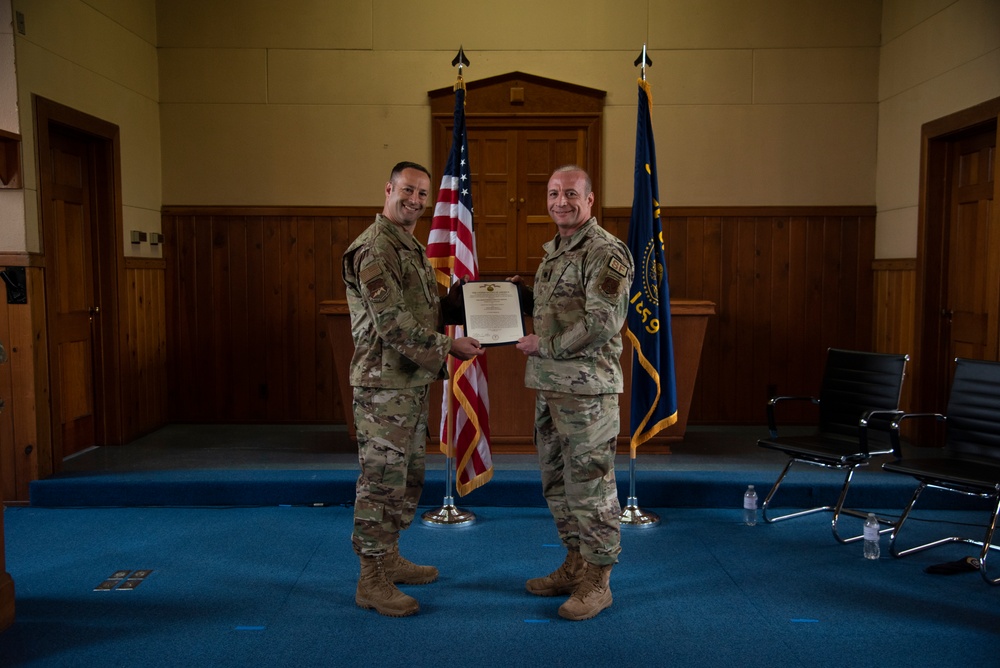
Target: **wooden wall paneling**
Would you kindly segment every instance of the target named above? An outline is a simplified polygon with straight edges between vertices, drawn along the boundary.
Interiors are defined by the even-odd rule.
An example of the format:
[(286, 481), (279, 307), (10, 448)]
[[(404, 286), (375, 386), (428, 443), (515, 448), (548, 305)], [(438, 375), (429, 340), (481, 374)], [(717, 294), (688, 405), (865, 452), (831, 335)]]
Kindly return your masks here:
[(140, 315), (136, 306), (141, 298), (142, 286), (136, 284), (141, 278), (134, 269), (126, 268), (126, 282), (123, 292), (125, 303), (125, 316), (122, 323), (125, 329), (125, 344), (124, 348), (125, 358), (122, 368), (122, 385), (127, 390), (122, 393), (121, 401), (123, 434), (137, 433), (141, 418), (139, 412), (142, 407), (140, 392), (139, 377), (140, 352), (138, 348), (140, 344)]
[(310, 310), (314, 316), (313, 327), (313, 337), (316, 342), (315, 353), (316, 419), (325, 422), (334, 422), (336, 417), (337, 399), (339, 395), (333, 373), (332, 349), (327, 337), (327, 329), (323, 318), (319, 316), (319, 303), (334, 298), (334, 280), (339, 278), (339, 271), (336, 275), (334, 271), (339, 265), (339, 257), (334, 261), (333, 248), (335, 219), (330, 216), (316, 218), (315, 241), (314, 245), (315, 289), (312, 297), (314, 301), (313, 306)]
[(125, 321), (126, 361), (123, 367), (122, 385), (124, 389), (122, 399), (124, 439), (126, 443), (167, 423), (167, 380), (164, 263), (158, 260), (126, 259), (126, 314)]
[[(201, 388), (210, 381), (210, 369), (204, 366), (204, 361), (196, 356), (198, 337), (196, 311), (198, 300), (198, 288), (195, 271), (195, 218), (191, 216), (178, 216), (173, 219), (174, 234), (164, 239), (176, 238), (176, 259), (173, 265), (168, 264), (168, 270), (173, 272), (172, 280), (168, 281), (171, 327), (167, 330), (172, 336), (168, 340), (168, 355), (171, 359), (169, 393), (172, 421), (197, 420)], [(210, 349), (212, 342), (204, 341), (204, 346)]]
[[(672, 219), (667, 220), (684, 221), (688, 237), (700, 237), (704, 243), (702, 254), (689, 256), (686, 263), (686, 280), (687, 290), (677, 290), (671, 284), (671, 293), (673, 298), (686, 298), (690, 295), (700, 294), (701, 298), (717, 304), (717, 315), (708, 319), (703, 350), (712, 350), (714, 354), (703, 354), (694, 391), (689, 421), (696, 423), (704, 420), (705, 410), (715, 405), (723, 389), (722, 369), (718, 353), (720, 346), (720, 316), (724, 290), (722, 280), (722, 226), (719, 217), (701, 216)], [(693, 286), (700, 283), (700, 289)], [(671, 267), (671, 280), (673, 275)]]
[(234, 360), (235, 354), (232, 345), (234, 331), (232, 293), (234, 287), (230, 273), (231, 254), (233, 250), (228, 217), (220, 216), (210, 218), (210, 224), (204, 227), (209, 231), (210, 239), (202, 257), (206, 259), (205, 272), (198, 272), (199, 280), (203, 282), (205, 294), (210, 295), (210, 310), (206, 310), (202, 327), (215, 353), (211, 355), (210, 366), (214, 388), (206, 403), (212, 406), (214, 415), (233, 415), (233, 393), (228, 390), (235, 365)]
[(882, 260), (873, 262), (873, 299), (874, 303), (873, 330), (873, 349), (878, 352), (910, 354), (910, 360), (907, 366), (907, 378), (904, 383), (901, 405), (904, 409), (912, 410), (913, 381), (915, 368), (919, 363), (913, 347), (915, 342), (917, 292), (916, 287), (916, 261), (912, 259)]
[(741, 411), (742, 415), (752, 415), (759, 412), (767, 402), (772, 369), (782, 372), (779, 361), (772, 358), (775, 326), (772, 320), (775, 311), (785, 305), (782, 296), (784, 285), (778, 281), (773, 271), (774, 241), (773, 231), (778, 219), (767, 217), (760, 217), (755, 220), (754, 249), (753, 257), (755, 264), (752, 279), (754, 290), (752, 310), (753, 336), (752, 376), (754, 383), (742, 395), (745, 399)]
[(804, 371), (802, 386), (780, 391), (784, 394), (813, 394), (818, 387), (824, 360), (823, 351), (830, 346), (830, 332), (824, 322), (825, 306), (823, 300), (826, 276), (825, 269), (825, 228), (821, 217), (820, 220), (806, 220), (807, 231), (805, 253), (802, 259), (806, 264), (806, 287), (805, 301), (802, 305), (804, 336), (813, 336), (817, 345), (810, 351), (802, 350), (796, 363), (801, 364)]
[(867, 281), (868, 294), (862, 294), (859, 288), (863, 272), (871, 273), (871, 255), (862, 253), (859, 225), (857, 219), (845, 217), (835, 223), (841, 230), (841, 256), (837, 271), (839, 291), (838, 311), (845, 328), (841, 335), (844, 339), (852, 338), (859, 342), (859, 348), (871, 351), (871, 310), (870, 293), (871, 279)]
[(769, 323), (769, 332), (768, 369), (763, 371), (767, 381), (761, 389), (763, 394), (759, 410), (764, 411), (764, 406), (767, 399), (777, 393), (777, 386), (788, 386), (789, 362), (789, 348), (791, 344), (790, 329), (792, 306), (792, 287), (789, 281), (791, 258), (790, 254), (791, 238), (791, 223), (787, 218), (776, 217), (770, 219), (771, 235), (770, 280), (772, 284), (770, 291), (771, 297)]
[(165, 270), (162, 266), (159, 270), (146, 272), (149, 297), (146, 301), (147, 345), (145, 384), (150, 399), (147, 403), (149, 411), (143, 427), (144, 432), (163, 426), (167, 422), (166, 409), (166, 342), (165, 338), (166, 324), (165, 302), (164, 298)]
[(282, 372), (280, 357), (285, 345), (283, 334), (285, 330), (285, 314), (283, 309), (281, 260), (283, 247), (280, 226), (273, 217), (264, 217), (264, 253), (261, 271), (264, 279), (263, 301), (265, 317), (262, 346), (265, 363), (266, 379), (264, 386), (265, 410), (263, 417), (268, 421), (274, 420), (280, 415), (279, 406), (282, 396), (279, 377)]
[(726, 417), (730, 420), (739, 420), (738, 416), (751, 414), (754, 410), (754, 404), (759, 405), (759, 398), (757, 394), (760, 384), (754, 374), (756, 368), (754, 361), (758, 353), (760, 333), (755, 325), (755, 294), (757, 290), (755, 275), (757, 268), (755, 253), (757, 237), (757, 222), (755, 218), (741, 215), (736, 222), (735, 265), (736, 271), (734, 291), (735, 295), (734, 312), (736, 321), (744, 324), (731, 337), (734, 344), (734, 368), (737, 369), (740, 391), (732, 393), (731, 414)]
[(13, 423), (13, 460), (14, 488), (11, 495), (5, 494), (5, 500), (27, 500), (29, 482), (53, 473), (51, 418), (49, 407), (49, 371), (45, 322), (44, 269), (37, 267), (26, 267), (26, 276), (28, 304), (24, 305), (8, 305), (9, 334), (8, 349), (12, 389), (5, 411), (11, 411)]
[(194, 407), (199, 420), (212, 420), (214, 415), (219, 414), (220, 402), (218, 398), (226, 389), (220, 373), (226, 353), (223, 341), (218, 334), (218, 315), (225, 307), (217, 303), (218, 297), (213, 274), (215, 254), (213, 250), (215, 233), (215, 217), (213, 216), (203, 225), (194, 220), (194, 239), (192, 275), (192, 307), (194, 339), (189, 343), (197, 371), (189, 390), (198, 404)]
[(228, 416), (249, 416), (252, 390), (251, 371), (255, 356), (260, 353), (251, 347), (250, 303), (259, 301), (250, 295), (249, 241), (251, 224), (247, 216), (226, 216), (218, 224), (225, 227), (229, 242), (228, 272), (229, 284), (227, 292), (229, 309), (230, 337), (226, 348), (228, 355), (228, 371), (232, 389), (228, 394)]
[(300, 381), (296, 382), (294, 372), (289, 379), (296, 391), (291, 394), (298, 398), (293, 413), (300, 419), (316, 419), (318, 412), (318, 393), (320, 382), (320, 369), (317, 364), (320, 325), (316, 290), (315, 235), (317, 218), (300, 218), (296, 220), (298, 233), (296, 246), (298, 251), (298, 266), (296, 308), (291, 310), (298, 329), (295, 350), (297, 354), (296, 364), (292, 368), (297, 368)]
[(801, 216), (790, 216), (786, 221), (788, 229), (788, 257), (789, 265), (787, 273), (788, 278), (786, 336), (786, 355), (784, 359), (785, 366), (780, 380), (783, 384), (775, 383), (775, 387), (769, 388), (774, 394), (787, 393), (793, 388), (805, 388), (814, 371), (803, 366), (804, 346), (807, 329), (803, 315), (808, 296), (808, 282), (807, 267), (803, 261), (808, 245), (808, 218)]
[[(771, 387), (783, 393), (811, 392), (817, 387), (827, 346), (859, 346), (871, 339), (872, 274), (870, 268), (874, 214), (806, 209), (782, 210), (677, 210), (664, 213), (671, 298), (702, 299), (716, 303), (718, 315), (709, 319), (690, 423), (758, 424), (764, 421), (764, 403)], [(344, 421), (351, 402), (328, 377), (333, 364), (324, 324), (318, 317), (320, 302), (345, 299), (339, 261), (348, 244), (370, 224), (375, 210), (265, 211), (253, 216), (231, 216), (226, 235), (206, 235), (197, 228), (221, 212), (182, 217), (174, 215), (177, 238), (177, 264), (169, 267), (186, 278), (172, 276), (167, 289), (172, 336), (181, 342), (175, 358), (197, 369), (180, 371), (201, 384), (199, 402), (170, 404), (187, 420), (209, 419), (198, 408), (213, 404), (214, 392), (223, 391), (261, 401), (263, 409), (243, 411), (244, 400), (233, 399), (228, 405), (233, 414), (214, 417), (222, 421), (330, 421)], [(186, 353), (185, 346), (206, 345), (224, 355), (221, 330), (207, 339), (199, 326), (186, 322), (212, 313), (197, 301), (218, 301), (224, 293), (231, 302), (232, 319), (226, 343), (234, 352), (227, 376)], [(203, 272), (196, 266), (202, 244), (214, 241), (228, 246), (228, 263)], [(601, 222), (622, 239), (627, 238), (629, 209), (605, 210)], [(204, 292), (225, 268), (230, 287), (224, 292)], [(430, 219), (421, 221), (415, 234), (424, 242)]]
[(161, 214), (161, 230), (163, 235), (162, 252), (165, 267), (164, 280), (164, 307), (166, 315), (164, 330), (165, 344), (165, 357), (167, 361), (167, 367), (164, 390), (166, 399), (166, 419), (169, 423), (172, 418), (177, 396), (177, 378), (179, 374), (180, 358), (176, 355), (177, 337), (176, 327), (179, 316), (176, 283), (178, 273), (177, 248), (178, 232), (176, 222), (176, 216)]
[(247, 369), (249, 381), (246, 391), (248, 411), (228, 418), (252, 421), (264, 421), (268, 408), (268, 357), (274, 354), (267, 349), (268, 320), (269, 316), (264, 298), (267, 279), (265, 265), (266, 228), (264, 215), (253, 215), (231, 221), (235, 224), (245, 224), (247, 240), (245, 253), (246, 279), (241, 288), (246, 294), (246, 318), (238, 320), (237, 324), (246, 327), (245, 357), (242, 361)]
[[(14, 426), (13, 417), (14, 413), (13, 398), (13, 378), (11, 363), (8, 361), (0, 364), (0, 397), (5, 405), (0, 410), (0, 500), (16, 498), (16, 480), (15, 476), (16, 464)], [(0, 340), (9, 358), (11, 347), (10, 306), (5, 299), (0, 299)], [(0, 296), (5, 293), (0, 289)]]

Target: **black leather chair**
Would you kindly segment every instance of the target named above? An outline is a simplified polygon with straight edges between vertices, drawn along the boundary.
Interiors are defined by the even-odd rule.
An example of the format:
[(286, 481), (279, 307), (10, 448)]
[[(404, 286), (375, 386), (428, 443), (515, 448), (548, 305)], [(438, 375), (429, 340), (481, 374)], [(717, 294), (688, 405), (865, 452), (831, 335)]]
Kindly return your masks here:
[[(832, 529), (835, 539), (842, 544), (861, 540), (864, 534), (843, 538), (838, 531), (838, 522), (842, 514), (865, 518), (868, 513), (844, 507), (853, 475), (857, 469), (868, 465), (872, 457), (891, 454), (892, 447), (888, 434), (888, 426), (892, 412), (897, 411), (908, 356), (903, 354), (888, 354), (846, 350), (830, 348), (828, 352), (818, 397), (804, 396), (774, 396), (767, 403), (767, 413), (770, 437), (758, 441), (758, 445), (783, 452), (790, 459), (762, 502), (762, 517), (770, 523), (825, 511), (832, 512)], [(772, 502), (780, 486), (796, 463), (845, 472), (844, 482), (835, 504), (811, 508), (774, 517), (769, 514)], [(812, 433), (801, 436), (791, 435), (779, 436), (776, 413), (779, 404), (788, 401), (808, 401), (818, 406), (819, 415), (818, 424)], [(880, 517), (880, 524), (890, 525), (880, 533), (891, 531), (891, 522)], [(868, 417), (871, 411), (879, 411), (877, 421), (870, 421)]]
[[(890, 433), (898, 459), (884, 464), (884, 470), (914, 477), (919, 483), (891, 534), (890, 551), (894, 557), (901, 557), (948, 543), (965, 543), (980, 546), (978, 562), (981, 575), (989, 584), (1000, 585), (1000, 577), (992, 578), (987, 574), (987, 558), (991, 550), (1000, 549), (992, 543), (1000, 512), (1000, 363), (958, 358), (956, 364), (946, 414), (931, 413), (905, 414), (897, 417)], [(959, 536), (950, 536), (904, 549), (899, 546), (899, 537), (908, 518), (922, 492), (927, 487), (985, 499), (993, 506), (983, 539)], [(944, 447), (939, 449), (925, 449), (920, 453), (910, 447), (902, 448), (899, 436), (899, 424), (905, 420), (918, 418), (933, 419), (945, 424)]]

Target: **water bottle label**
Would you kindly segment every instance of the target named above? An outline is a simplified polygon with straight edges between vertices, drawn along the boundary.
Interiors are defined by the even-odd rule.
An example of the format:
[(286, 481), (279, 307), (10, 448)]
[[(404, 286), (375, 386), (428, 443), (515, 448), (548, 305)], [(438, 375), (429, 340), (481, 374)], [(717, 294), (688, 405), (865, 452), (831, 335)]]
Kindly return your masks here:
[(757, 510), (757, 499), (754, 497), (744, 497), (744, 509), (749, 510)]
[(863, 530), (864, 540), (869, 541), (879, 541), (879, 529), (878, 525), (872, 526), (865, 525)]

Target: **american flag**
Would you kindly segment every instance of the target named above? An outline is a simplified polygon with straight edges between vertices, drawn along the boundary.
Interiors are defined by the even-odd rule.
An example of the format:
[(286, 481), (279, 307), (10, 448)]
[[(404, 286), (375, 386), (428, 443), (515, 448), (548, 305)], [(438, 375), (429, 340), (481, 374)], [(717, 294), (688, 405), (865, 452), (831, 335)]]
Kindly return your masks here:
[[(465, 88), (460, 78), (456, 86), (453, 135), (452, 146), (439, 190), (427, 246), (427, 254), (439, 282), (447, 288), (461, 279), (477, 280), (479, 276), (473, 228), (473, 211), (465, 116)], [(449, 356), (449, 379), (444, 385), (441, 430), (441, 451), (454, 457), (456, 468), (456, 489), (462, 496), (488, 482), (492, 478), (493, 470), (490, 446), (488, 377), (485, 355), (462, 362)], [(456, 337), (464, 336), (463, 327), (449, 327), (449, 334)]]

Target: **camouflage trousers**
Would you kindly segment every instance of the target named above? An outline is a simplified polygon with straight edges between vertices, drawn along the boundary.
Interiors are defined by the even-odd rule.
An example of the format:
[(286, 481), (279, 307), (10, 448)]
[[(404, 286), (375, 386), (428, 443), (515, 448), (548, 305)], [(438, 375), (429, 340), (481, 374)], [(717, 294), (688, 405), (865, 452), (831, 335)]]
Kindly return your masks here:
[(354, 413), (359, 452), (360, 474), (357, 481), (352, 540), (354, 551), (360, 555), (373, 556), (384, 554), (398, 541), (400, 532), (410, 526), (414, 518), (424, 483), (429, 391), (429, 386), (395, 389), (354, 387)]
[(617, 394), (593, 395), (580, 395), (538, 390), (536, 394), (535, 419), (535, 445), (538, 453), (544, 495), (562, 541), (567, 548), (580, 550), (586, 561), (600, 565), (615, 564), (620, 551), (620, 505), (618, 500), (614, 468), (617, 438), (620, 422)]

